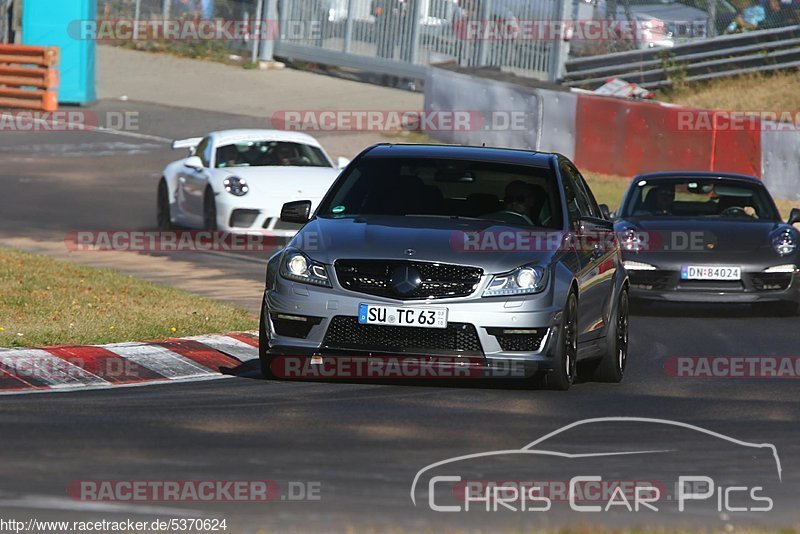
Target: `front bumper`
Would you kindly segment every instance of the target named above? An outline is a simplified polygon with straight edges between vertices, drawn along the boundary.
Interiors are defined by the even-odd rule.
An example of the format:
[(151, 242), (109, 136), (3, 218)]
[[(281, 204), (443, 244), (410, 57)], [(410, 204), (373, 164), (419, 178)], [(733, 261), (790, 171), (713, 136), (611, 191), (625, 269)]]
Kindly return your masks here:
[(742, 271), (742, 281), (713, 281), (681, 280), (679, 270), (658, 269), (646, 271), (628, 270), (631, 298), (679, 302), (753, 303), (760, 302), (800, 302), (800, 270), (793, 273), (766, 273), (762, 271)]
[[(421, 301), (401, 301), (348, 291), (340, 287), (326, 288), (288, 281), (277, 275), (275, 284), (265, 292), (263, 305), (271, 355), (374, 356), (392, 355), (412, 358), (448, 356), (485, 367), (506, 366), (511, 362), (523, 363), (529, 370), (549, 369), (561, 321), (561, 307), (553, 302), (552, 292), (520, 297), (479, 297), (489, 278), (483, 280), (475, 294), (464, 298)], [(448, 330), (413, 327), (358, 325), (357, 320), (359, 306), (363, 303), (392, 306), (448, 308)], [(535, 330), (537, 336), (520, 341), (519, 334), (507, 333), (520, 330)], [(297, 320), (294, 329), (291, 321), (298, 317), (309, 318), (302, 327)], [(457, 341), (451, 346), (447, 346), (448, 335)]]

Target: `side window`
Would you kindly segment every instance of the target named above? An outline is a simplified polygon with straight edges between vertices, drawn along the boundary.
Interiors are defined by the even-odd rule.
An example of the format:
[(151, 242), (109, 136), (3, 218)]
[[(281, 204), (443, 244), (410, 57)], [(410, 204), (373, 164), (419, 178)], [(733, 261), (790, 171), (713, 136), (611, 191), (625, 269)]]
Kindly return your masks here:
[(199, 143), (195, 149), (195, 154), (200, 158), (203, 163), (204, 167), (209, 168), (211, 147), (210, 139), (206, 137)]
[(585, 199), (580, 191), (573, 175), (573, 171), (566, 165), (560, 166), (565, 194), (565, 199), (567, 206), (569, 219), (571, 224), (576, 224), (581, 217), (590, 215)]
[(575, 169), (574, 173), (577, 178), (578, 183), (586, 200), (590, 216), (600, 219), (604, 218), (592, 192), (582, 175)]

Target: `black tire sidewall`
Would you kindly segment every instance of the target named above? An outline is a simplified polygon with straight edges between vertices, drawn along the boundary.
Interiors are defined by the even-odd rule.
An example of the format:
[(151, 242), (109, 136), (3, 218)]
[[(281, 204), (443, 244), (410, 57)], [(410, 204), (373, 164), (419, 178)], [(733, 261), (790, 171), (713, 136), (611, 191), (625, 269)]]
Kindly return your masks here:
[[(572, 373), (569, 377), (565, 369), (566, 348), (567, 324), (571, 321), (577, 321), (578, 306), (577, 301), (577, 297), (574, 292), (570, 292), (567, 298), (564, 309), (564, 318), (560, 330), (558, 342), (553, 360), (553, 367), (547, 375), (547, 384), (550, 389), (561, 390), (568, 390), (573, 383), (576, 377), (577, 367), (577, 354), (574, 355), (574, 359), (571, 363)], [(569, 316), (571, 306), (574, 299), (575, 304), (573, 312), (574, 316)], [(577, 335), (577, 328), (574, 334)]]
[(157, 224), (159, 229), (164, 230), (169, 230), (172, 226), (170, 209), (168, 188), (166, 182), (162, 179), (159, 183), (158, 187), (157, 208)]
[(203, 207), (203, 217), (204, 229), (211, 231), (217, 230), (216, 203), (213, 192), (209, 187), (204, 194)]

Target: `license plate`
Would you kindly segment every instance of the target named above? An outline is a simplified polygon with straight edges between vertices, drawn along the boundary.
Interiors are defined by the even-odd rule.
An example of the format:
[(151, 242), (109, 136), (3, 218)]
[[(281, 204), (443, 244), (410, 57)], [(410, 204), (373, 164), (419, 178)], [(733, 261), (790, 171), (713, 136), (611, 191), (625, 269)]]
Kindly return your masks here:
[(425, 308), (397, 307), (369, 305), (361, 303), (359, 307), (359, 324), (371, 324), (430, 328), (447, 328), (447, 308)]
[(682, 266), (681, 271), (681, 279), (686, 280), (741, 280), (741, 267), (719, 266), (693, 266)]

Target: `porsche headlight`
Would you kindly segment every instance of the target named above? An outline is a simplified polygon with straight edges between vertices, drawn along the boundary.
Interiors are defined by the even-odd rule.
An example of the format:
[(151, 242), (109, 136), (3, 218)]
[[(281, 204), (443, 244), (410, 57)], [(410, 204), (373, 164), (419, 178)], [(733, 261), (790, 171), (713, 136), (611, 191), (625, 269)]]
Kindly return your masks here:
[(794, 231), (788, 228), (785, 228), (773, 236), (772, 243), (773, 248), (778, 255), (785, 256), (792, 254), (797, 250), (797, 240)]
[(644, 232), (638, 232), (633, 229), (629, 228), (617, 234), (618, 240), (623, 251), (633, 252), (637, 252), (648, 249), (648, 235)]
[(232, 176), (227, 178), (223, 181), (223, 185), (226, 191), (232, 195), (241, 197), (247, 194), (249, 190), (247, 183), (241, 177)]
[(500, 274), (494, 276), (483, 294), (483, 297), (508, 295), (531, 294), (540, 292), (546, 287), (548, 270), (543, 267), (539, 266), (526, 265), (506, 273)]
[(290, 249), (285, 252), (281, 262), (280, 274), (283, 278), (294, 281), (327, 287), (331, 286), (326, 267), (322, 264), (314, 261), (309, 258), (303, 253), (298, 250)]

